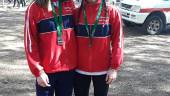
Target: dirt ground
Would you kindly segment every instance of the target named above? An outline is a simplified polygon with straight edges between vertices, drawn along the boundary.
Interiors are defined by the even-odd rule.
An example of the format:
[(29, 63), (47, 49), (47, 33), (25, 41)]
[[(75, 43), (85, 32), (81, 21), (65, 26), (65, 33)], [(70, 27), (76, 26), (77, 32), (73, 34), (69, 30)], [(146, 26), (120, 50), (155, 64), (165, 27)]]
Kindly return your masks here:
[[(118, 74), (118, 79), (110, 86), (109, 95), (107, 96), (170, 96), (170, 27), (166, 33), (160, 35), (150, 36), (152, 35), (147, 35), (142, 32), (140, 27), (128, 28), (124, 27), (125, 39), (124, 58), (124, 62)], [(35, 96), (34, 88), (34, 83), (35, 79), (31, 74), (26, 63), (23, 44), (23, 21), (24, 11), (0, 11), (0, 96)], [(93, 91), (91, 88), (90, 95)]]

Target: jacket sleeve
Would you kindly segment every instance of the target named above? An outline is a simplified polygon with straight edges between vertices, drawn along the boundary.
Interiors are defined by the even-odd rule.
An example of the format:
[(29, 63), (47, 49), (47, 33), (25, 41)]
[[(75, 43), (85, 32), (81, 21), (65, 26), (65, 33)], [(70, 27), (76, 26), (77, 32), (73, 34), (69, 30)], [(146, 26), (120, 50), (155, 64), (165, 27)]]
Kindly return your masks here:
[(29, 6), (28, 8), (25, 15), (24, 30), (24, 42), (25, 52), (28, 64), (31, 71), (34, 76), (37, 77), (41, 74), (38, 74), (41, 72), (39, 71), (43, 69), (44, 68), (40, 65), (40, 61), (39, 52), (38, 43), (37, 30), (35, 21), (33, 17), (33, 14), (32, 9), (31, 11)]
[(112, 68), (116, 70), (117, 70), (119, 69), (121, 64), (122, 64), (123, 58), (123, 40), (124, 38), (122, 26), (122, 19), (120, 13), (119, 14), (118, 9), (114, 8), (111, 12), (110, 15), (111, 13), (111, 25), (112, 29), (111, 27), (112, 30), (111, 35), (112, 33), (111, 38), (111, 39), (112, 44), (111, 42), (112, 49), (111, 69)]

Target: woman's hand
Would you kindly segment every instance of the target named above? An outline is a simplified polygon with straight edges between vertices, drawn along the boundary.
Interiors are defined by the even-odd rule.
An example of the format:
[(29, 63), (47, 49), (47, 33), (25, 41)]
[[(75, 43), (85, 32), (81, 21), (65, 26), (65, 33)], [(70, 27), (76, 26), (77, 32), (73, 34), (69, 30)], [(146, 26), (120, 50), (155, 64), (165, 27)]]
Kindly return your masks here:
[(116, 80), (117, 76), (117, 71), (113, 69), (109, 69), (106, 76), (106, 82), (107, 84), (111, 84), (112, 82)]
[(42, 87), (50, 87), (51, 85), (49, 83), (49, 79), (46, 73), (42, 70), (40, 73), (40, 75), (41, 76), (37, 77), (37, 81), (38, 85), (40, 85)]

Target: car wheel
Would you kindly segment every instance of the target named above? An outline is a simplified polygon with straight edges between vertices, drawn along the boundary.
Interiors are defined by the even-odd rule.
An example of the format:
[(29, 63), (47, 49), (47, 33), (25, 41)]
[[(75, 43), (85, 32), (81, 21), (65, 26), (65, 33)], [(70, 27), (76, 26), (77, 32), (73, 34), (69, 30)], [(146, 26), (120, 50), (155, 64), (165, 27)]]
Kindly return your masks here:
[(154, 35), (161, 33), (164, 29), (165, 27), (165, 25), (161, 17), (159, 16), (158, 16), (152, 15), (154, 16), (150, 16), (146, 21), (144, 24), (144, 30), (147, 34)]

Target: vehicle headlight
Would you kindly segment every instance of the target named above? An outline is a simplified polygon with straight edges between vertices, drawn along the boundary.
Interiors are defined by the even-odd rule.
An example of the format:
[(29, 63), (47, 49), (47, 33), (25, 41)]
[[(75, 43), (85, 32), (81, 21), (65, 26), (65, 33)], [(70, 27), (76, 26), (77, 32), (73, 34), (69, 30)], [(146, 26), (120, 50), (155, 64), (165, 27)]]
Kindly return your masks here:
[(140, 6), (133, 5), (131, 8), (131, 10), (135, 12), (139, 12), (141, 8)]

